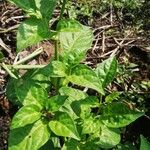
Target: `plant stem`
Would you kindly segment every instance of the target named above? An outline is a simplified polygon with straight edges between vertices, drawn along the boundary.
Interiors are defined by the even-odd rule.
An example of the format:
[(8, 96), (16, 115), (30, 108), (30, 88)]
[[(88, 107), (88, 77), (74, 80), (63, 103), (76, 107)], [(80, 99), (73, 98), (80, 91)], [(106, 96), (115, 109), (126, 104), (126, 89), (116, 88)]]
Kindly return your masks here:
[(41, 47), (39, 48), (31, 54), (20, 60), (15, 63), (14, 65), (18, 65), (23, 63), (36, 56), (43, 52), (43, 48)]
[(20, 69), (39, 69), (45, 67), (47, 65), (5, 65), (9, 68)]
[(55, 41), (55, 60), (58, 60), (58, 41)]
[(65, 9), (65, 6), (67, 2), (67, 0), (63, 0), (62, 6), (60, 14), (59, 21), (62, 17)]
[(16, 79), (18, 79), (18, 77), (11, 72), (11, 71), (5, 63), (2, 63), (1, 65), (7, 72), (10, 76)]

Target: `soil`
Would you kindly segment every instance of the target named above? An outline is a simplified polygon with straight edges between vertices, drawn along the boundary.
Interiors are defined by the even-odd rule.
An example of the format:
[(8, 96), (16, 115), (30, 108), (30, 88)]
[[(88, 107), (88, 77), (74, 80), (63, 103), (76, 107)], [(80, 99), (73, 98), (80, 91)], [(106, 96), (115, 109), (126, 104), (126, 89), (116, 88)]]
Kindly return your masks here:
[[(97, 66), (95, 65), (108, 57), (116, 50), (116, 56), (120, 64), (124, 64), (126, 66), (131, 63), (138, 65), (133, 69), (136, 69), (135, 74), (132, 79), (131, 77), (126, 77), (127, 83), (118, 85), (115, 81), (110, 88), (120, 91), (124, 91), (125, 90), (130, 93), (134, 93), (134, 89), (132, 89), (132, 85), (134, 85), (137, 83), (141, 83), (141, 81), (150, 81), (150, 65), (149, 67), (150, 59), (150, 52), (149, 45), (150, 41), (147, 37), (133, 31), (133, 27), (127, 37), (125, 34), (129, 29), (129, 27), (124, 25), (122, 21), (118, 20), (115, 16), (112, 24), (110, 24), (109, 15), (103, 14), (99, 14), (95, 13), (93, 21), (90, 25), (93, 29), (95, 36), (92, 49), (89, 50), (86, 60), (83, 62), (92, 67)], [(23, 13), (21, 10), (13, 5), (9, 4), (5, 1), (0, 1), (0, 37), (7, 48), (1, 45), (1, 49), (5, 57), (4, 62), (8, 64), (12, 64), (16, 55), (15, 48), (16, 50), (16, 33), (17, 25), (26, 18), (22, 17)], [(9, 76), (8, 76), (4, 70), (0, 70), (0, 150), (8, 150), (8, 142), (9, 130), (12, 118), (18, 109), (18, 107), (14, 105), (6, 98), (5, 91)], [(147, 110), (147, 114), (137, 120), (126, 128), (125, 132), (122, 136), (122, 142), (130, 141), (131, 142), (136, 142), (140, 134), (142, 134), (146, 137), (150, 138), (150, 129), (149, 131), (150, 123), (150, 107), (148, 99), (150, 98), (149, 94), (150, 89), (144, 89), (138, 86), (138, 92), (140, 92), (135, 94), (141, 97), (146, 100), (142, 103)], [(51, 41), (45, 41), (37, 45), (31, 47), (27, 49), (22, 53), (22, 57), (33, 51), (40, 46), (42, 46), (45, 52), (31, 62), (29, 63), (42, 64), (47, 64), (50, 60), (53, 53), (53, 45)], [(78, 20), (84, 24), (89, 25), (87, 18), (88, 17), (80, 16), (79, 15)], [(130, 100), (134, 107), (141, 107), (141, 102), (136, 102), (135, 98)], [(18, 19), (11, 19), (15, 17)], [(136, 104), (136, 106), (133, 105)]]

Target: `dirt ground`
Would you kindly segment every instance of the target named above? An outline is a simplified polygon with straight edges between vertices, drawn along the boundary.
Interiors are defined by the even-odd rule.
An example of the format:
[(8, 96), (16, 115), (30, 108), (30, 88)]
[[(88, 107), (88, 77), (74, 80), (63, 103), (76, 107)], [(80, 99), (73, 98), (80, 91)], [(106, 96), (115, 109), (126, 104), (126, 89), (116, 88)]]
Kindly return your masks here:
[[(136, 83), (141, 83), (141, 81), (150, 81), (150, 42), (149, 38), (144, 35), (148, 35), (148, 32), (140, 33), (135, 31), (134, 27), (124, 25), (122, 21), (118, 19), (114, 14), (113, 21), (110, 21), (110, 14), (95, 14), (91, 24), (90, 25), (92, 27), (95, 37), (92, 49), (89, 50), (86, 60), (83, 62), (93, 67), (98, 63), (107, 58), (114, 52), (121, 66), (122, 64), (125, 68), (131, 63), (137, 64), (132, 70), (134, 69), (135, 75), (131, 77), (127, 75), (125, 79), (125, 83), (118, 84), (117, 79), (108, 89), (110, 90), (125, 91), (131, 94), (136, 93), (136, 89), (134, 87)], [(8, 64), (12, 64), (16, 56), (16, 51), (15, 53), (16, 45), (16, 31), (21, 21), (25, 19), (21, 10), (15, 6), (11, 5), (4, 1), (0, 1), (0, 49), (3, 53), (5, 57), (3, 61)], [(6, 87), (9, 77), (9, 75), (2, 69), (0, 69), (0, 150), (7, 150), (9, 130), (11, 122), (12, 116), (17, 112), (18, 107), (13, 105), (6, 97)], [(150, 93), (150, 89), (144, 89), (138, 87), (138, 91), (137, 96), (140, 95), (145, 101), (143, 102), (144, 108), (147, 107), (147, 115), (139, 119), (125, 129), (127, 131), (122, 136), (122, 142), (129, 141), (136, 141), (140, 134), (150, 138), (150, 129), (149, 131), (150, 123), (150, 105), (148, 101)], [(41, 43), (46, 52), (42, 54), (37, 58), (33, 61), (37, 64), (45, 64), (49, 61), (52, 54), (52, 43), (49, 41), (45, 41)], [(81, 16), (78, 18), (84, 25), (89, 25), (86, 16)], [(35, 50), (38, 45), (32, 47), (25, 50), (28, 53)], [(137, 103), (133, 99), (132, 103), (141, 106), (141, 102)], [(129, 67), (128, 69), (129, 73), (130, 71)]]

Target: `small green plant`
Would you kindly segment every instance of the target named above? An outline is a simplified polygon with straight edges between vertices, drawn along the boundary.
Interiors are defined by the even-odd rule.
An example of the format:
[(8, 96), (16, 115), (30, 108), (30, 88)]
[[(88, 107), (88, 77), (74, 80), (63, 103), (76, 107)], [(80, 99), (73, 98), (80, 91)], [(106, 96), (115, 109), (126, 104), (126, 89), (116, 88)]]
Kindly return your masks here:
[[(14, 70), (9, 70), (5, 64), (4, 66), (12, 76), (7, 86), (7, 95), (10, 100), (21, 107), (13, 118), (10, 131), (9, 140), (9, 150), (45, 150), (54, 149), (68, 150), (72, 149), (79, 150), (98, 150), (101, 148), (107, 149), (112, 148), (121, 142), (121, 132), (120, 128), (124, 127), (143, 115), (145, 113), (131, 109), (124, 102), (112, 101), (119, 96), (119, 93), (114, 93), (109, 96), (103, 101), (101, 96), (105, 95), (105, 89), (112, 81), (116, 75), (117, 67), (117, 61), (115, 57), (111, 57), (99, 64), (93, 69), (84, 64), (80, 64), (85, 57), (87, 50), (92, 46), (93, 36), (91, 29), (88, 27), (84, 26), (75, 20), (67, 19), (63, 19), (62, 16), (66, 1), (64, 0), (61, 13), (61, 16), (55, 31), (49, 30), (48, 25), (49, 20), (52, 15), (56, 1), (52, 0), (35, 0), (37, 1), (11, 0), (28, 13), (31, 17), (23, 22), (18, 29), (17, 40), (17, 52), (28, 46), (45, 39), (52, 39), (55, 43), (55, 54), (53, 60), (45, 67), (37, 69), (31, 67), (24, 75), (20, 76), (15, 66), (11, 66)], [(93, 90), (96, 92), (95, 97), (87, 94), (86, 90), (79, 90), (82, 86)], [(78, 86), (79, 88), (74, 88)]]

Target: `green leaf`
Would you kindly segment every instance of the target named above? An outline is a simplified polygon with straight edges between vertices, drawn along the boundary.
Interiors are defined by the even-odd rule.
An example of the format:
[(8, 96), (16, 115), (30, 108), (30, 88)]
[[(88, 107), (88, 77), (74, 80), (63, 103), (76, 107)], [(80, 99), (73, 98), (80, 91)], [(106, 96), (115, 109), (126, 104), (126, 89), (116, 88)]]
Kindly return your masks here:
[(21, 51), (22, 50), (27, 47), (37, 43), (43, 40), (48, 38), (54, 34), (52, 33), (50, 33), (48, 27), (48, 22), (45, 20), (33, 18), (29, 18), (31, 19), (27, 19), (26, 21), (22, 22), (18, 29), (17, 36), (17, 52)]
[[(0, 63), (2, 60), (4, 60), (4, 56), (3, 53), (0, 51)], [(1, 50), (1, 49), (0, 49)]]
[(91, 116), (89, 117), (84, 119), (82, 125), (82, 134), (86, 134), (97, 133), (100, 129), (101, 124), (99, 120), (96, 119)]
[(37, 9), (37, 12), (38, 10), (40, 14), (41, 13), (42, 18), (47, 18), (49, 20), (51, 17), (55, 7), (57, 0), (35, 0), (36, 5)]
[(87, 96), (88, 95), (84, 92), (80, 90), (69, 87), (63, 87), (59, 89), (59, 93), (62, 95), (68, 96), (68, 97), (61, 109), (69, 114), (72, 118), (76, 119), (77, 117), (77, 116), (74, 112), (71, 107), (71, 103), (75, 101), (82, 100), (80, 99), (85, 99)]
[(9, 1), (14, 3), (19, 7), (23, 9), (25, 11), (30, 14), (31, 13), (32, 14), (36, 14), (36, 10), (35, 1), (33, 0), (9, 0)]
[(54, 96), (47, 100), (46, 105), (46, 109), (51, 112), (53, 112), (58, 111), (60, 107), (64, 104), (67, 98), (67, 96), (55, 95), (57, 96)]
[(91, 96), (89, 97), (88, 97), (82, 100), (72, 102), (71, 105), (72, 109), (74, 110), (75, 114), (81, 118), (83, 118), (83, 119), (90, 115), (91, 109), (92, 108), (99, 107), (99, 105), (97, 97)]
[(98, 129), (100, 130), (94, 133), (94, 134), (90, 136), (91, 141), (96, 142), (94, 143), (98, 145), (102, 148), (107, 149), (112, 148), (118, 144), (119, 144), (119, 143), (121, 139), (120, 133), (119, 133), (117, 129), (113, 129), (109, 128), (102, 124), (101, 124)]
[(48, 94), (46, 90), (45, 90), (40, 86), (29, 80), (23, 80), (21, 79), (16, 85), (15, 90), (16, 88), (16, 93), (19, 100), (24, 106), (33, 104), (39, 106), (40, 108), (44, 106), (45, 102), (48, 98)]
[(79, 146), (78, 141), (74, 140), (75, 139), (71, 139), (69, 140), (65, 143), (64, 144), (61, 150), (80, 150)]
[(142, 135), (140, 137), (141, 139), (140, 150), (149, 150), (150, 148), (150, 144), (146, 138)]
[(76, 127), (73, 120), (72, 119), (67, 113), (63, 112), (58, 112), (55, 114), (55, 118), (51, 121), (49, 123), (50, 128), (55, 134), (59, 136), (70, 137), (75, 139), (80, 140), (80, 138), (77, 131)]
[(82, 30), (83, 26), (82, 28), (82, 23), (81, 25), (78, 21), (71, 19), (62, 19), (64, 20), (60, 20), (57, 25), (57, 29), (56, 30), (60, 32), (80, 32), (78, 31)]
[(81, 64), (77, 66), (72, 69), (71, 75), (67, 77), (67, 80), (73, 83), (74, 84), (90, 88), (95, 90), (100, 93), (104, 94), (104, 93), (101, 82), (100, 81), (100, 80), (96, 74), (92, 69), (87, 66)]
[(109, 104), (105, 107), (101, 116), (100, 115), (100, 119), (106, 126), (114, 128), (124, 127), (124, 126), (128, 125), (143, 115), (145, 114), (142, 112), (136, 111), (129, 108), (126, 104), (122, 103), (118, 103), (120, 102), (116, 103)]
[(20, 105), (22, 105), (20, 101), (18, 99), (16, 93), (16, 88), (15, 90), (16, 86), (18, 80), (14, 79), (15, 78), (10, 78), (8, 81), (6, 88), (6, 95), (9, 100), (14, 104), (22, 106)]
[(105, 102), (110, 103), (114, 100), (119, 98), (119, 97), (121, 93), (122, 92), (112, 92), (112, 93), (108, 95), (105, 99)]
[(13, 118), (11, 126), (12, 129), (23, 127), (29, 124), (31, 124), (38, 120), (39, 118), (40, 120), (41, 115), (39, 107), (38, 107), (35, 105), (31, 105), (27, 106), (24, 106), (17, 112)]
[(63, 20), (59, 23), (57, 29), (58, 27), (58, 38), (60, 42), (61, 51), (60, 56), (60, 60), (64, 62), (69, 64), (69, 65), (73, 64), (77, 64), (85, 58), (86, 53), (89, 48), (91, 48), (92, 43), (93, 39), (93, 35), (91, 30), (87, 27), (84, 26), (80, 24), (76, 21), (72, 20), (68, 19), (70, 20)]
[(60, 61), (52, 61), (49, 66), (49, 76), (52, 77), (63, 77), (67, 76), (67, 71), (68, 73), (67, 68), (65, 65), (65, 64)]
[(103, 87), (105, 88), (114, 78), (116, 74), (117, 68), (117, 61), (115, 57), (110, 57), (110, 58), (97, 65), (97, 67), (95, 71), (96, 72), (98, 76), (101, 81)]
[(68, 96), (68, 100), (71, 102), (76, 101), (83, 99), (85, 99), (87, 96), (88, 95), (84, 92), (80, 90), (69, 87), (62, 87), (59, 89), (59, 93), (62, 95), (64, 95)]
[(14, 129), (10, 131), (9, 140), (9, 150), (36, 150), (38, 149), (48, 141), (50, 136), (49, 134), (49, 130), (48, 129), (47, 124), (45, 124), (40, 120), (38, 120), (35, 124), (26, 126), (21, 128)]

